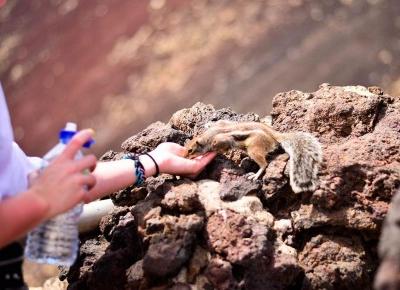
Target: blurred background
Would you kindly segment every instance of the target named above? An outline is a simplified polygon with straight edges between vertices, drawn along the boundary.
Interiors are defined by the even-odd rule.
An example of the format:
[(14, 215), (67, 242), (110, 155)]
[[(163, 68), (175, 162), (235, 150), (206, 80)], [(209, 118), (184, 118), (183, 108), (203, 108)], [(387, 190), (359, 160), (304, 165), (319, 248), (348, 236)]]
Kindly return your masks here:
[(315, 91), (321, 83), (327, 82), (336, 85), (358, 84), (367, 86), (378, 85), (391, 94), (400, 94), (399, 54), (400, 50), (400, 0), (212, 0), (40, 0), (30, 1), (0, 0), (0, 78), (6, 93), (17, 142), (31, 155), (41, 155), (57, 142), (58, 130), (68, 121), (75, 121), (82, 127), (91, 127), (97, 130), (95, 152), (99, 155), (111, 148), (117, 150), (124, 139), (140, 131), (156, 120), (167, 121), (173, 112), (200, 101), (210, 103), (219, 108), (228, 106), (239, 112), (254, 111), (262, 116), (268, 114), (271, 108), (271, 99), (276, 93), (291, 90)]
[[(336, 85), (358, 84), (368, 86), (378, 85), (391, 94), (400, 94), (400, 1), (396, 0), (133, 0), (38, 0), (32, 1), (0, 0), (0, 80), (5, 90), (14, 128), (15, 138), (25, 151), (32, 155), (42, 155), (56, 143), (58, 131), (68, 121), (76, 121), (81, 127), (91, 127), (97, 130), (95, 152), (99, 156), (108, 149), (119, 150), (119, 146), (124, 139), (140, 131), (156, 120), (167, 121), (173, 112), (200, 101), (213, 104), (217, 108), (228, 106), (239, 112), (254, 111), (262, 116), (270, 113), (272, 97), (279, 92), (291, 90), (315, 91), (321, 83), (327, 82)], [(37, 267), (28, 263), (26, 277), (29, 285), (40, 286), (46, 278), (56, 275), (57, 271), (51, 267)]]

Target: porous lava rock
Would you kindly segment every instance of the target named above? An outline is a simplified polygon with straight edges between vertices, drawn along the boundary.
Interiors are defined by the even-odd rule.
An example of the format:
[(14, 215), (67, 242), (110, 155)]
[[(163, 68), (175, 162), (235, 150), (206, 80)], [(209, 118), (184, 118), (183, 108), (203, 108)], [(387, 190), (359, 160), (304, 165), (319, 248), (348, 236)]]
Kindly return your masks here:
[(135, 152), (139, 153), (146, 152), (154, 148), (161, 143), (166, 142), (173, 141), (176, 143), (184, 144), (182, 143), (191, 136), (182, 131), (173, 128), (167, 124), (161, 122), (157, 122), (152, 124), (145, 129), (141, 132), (129, 138), (121, 144), (122, 149), (126, 151)]
[(299, 261), (305, 271), (305, 277), (302, 289), (366, 289), (370, 288), (371, 272), (371, 265), (366, 256), (366, 250), (358, 238), (353, 236), (347, 237), (320, 235), (316, 235), (308, 241), (299, 255)]
[(220, 120), (245, 121), (260, 121), (260, 117), (256, 114), (252, 113), (244, 114), (239, 114), (235, 112), (229, 108), (224, 108), (216, 110), (212, 105), (206, 105), (199, 102), (194, 105), (193, 107), (180, 110), (173, 114), (171, 118), (168, 123), (172, 128), (182, 131), (186, 134), (188, 134), (191, 136), (195, 136), (200, 134), (213, 122)]
[[(377, 249), (380, 232), (392, 198), (400, 182), (400, 98), (387, 95), (380, 89), (357, 86), (340, 87), (323, 84), (316, 92), (308, 93), (293, 91), (278, 94), (273, 101), (272, 126), (280, 132), (303, 131), (310, 132), (320, 140), (323, 148), (323, 162), (318, 176), (319, 184), (315, 191), (295, 194), (290, 187), (287, 164), (289, 157), (280, 147), (266, 157), (269, 164), (262, 179), (253, 182), (246, 179), (246, 174), (259, 168), (242, 152), (238, 149), (216, 157), (195, 180), (191, 180), (163, 174), (155, 178), (148, 178), (141, 187), (125, 189), (111, 195), (117, 208), (102, 219), (99, 229), (82, 237), (79, 259), (67, 274), (70, 289), (249, 289), (253, 290), (318, 289), (372, 289), (374, 276), (379, 263)], [(221, 119), (262, 122), (271, 119), (266, 116), (260, 117), (253, 113), (238, 114), (228, 108), (216, 109), (210, 105), (199, 103), (176, 112), (167, 123), (156, 123), (124, 142), (122, 152), (106, 152), (102, 160), (119, 160), (124, 152), (148, 152), (165, 140), (183, 145), (189, 139), (202, 133), (211, 123)], [(388, 242), (381, 243), (381, 255), (396, 265), (399, 251), (397, 240), (387, 238), (391, 234), (384, 234)], [(387, 226), (397, 228), (388, 232), (398, 231), (398, 218), (394, 212)], [(393, 286), (398, 281), (392, 275)]]
[(208, 219), (206, 230), (208, 234), (208, 239), (211, 249), (219, 255), (224, 257), (229, 262), (234, 265), (238, 265), (245, 266), (250, 264), (259, 259), (269, 259), (269, 255), (271, 251), (271, 246), (268, 242), (268, 227), (264, 225), (259, 224), (254, 218), (228, 210), (222, 209), (212, 214)]

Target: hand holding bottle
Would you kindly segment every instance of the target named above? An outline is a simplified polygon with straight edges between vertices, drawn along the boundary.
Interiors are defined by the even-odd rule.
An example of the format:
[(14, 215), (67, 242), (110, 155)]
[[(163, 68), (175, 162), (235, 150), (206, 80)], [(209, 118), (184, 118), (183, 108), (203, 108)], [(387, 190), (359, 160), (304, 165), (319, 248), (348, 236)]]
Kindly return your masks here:
[(53, 217), (70, 209), (79, 203), (83, 201), (87, 190), (94, 186), (96, 182), (95, 177), (90, 172), (96, 167), (96, 158), (93, 154), (85, 156), (81, 159), (77, 160), (75, 158), (77, 154), (84, 144), (90, 140), (93, 136), (93, 130), (87, 129), (79, 132), (69, 141), (62, 153), (53, 160), (50, 163), (35, 179), (32, 184), (30, 190), (34, 194), (41, 197), (48, 207), (48, 212), (46, 219)]

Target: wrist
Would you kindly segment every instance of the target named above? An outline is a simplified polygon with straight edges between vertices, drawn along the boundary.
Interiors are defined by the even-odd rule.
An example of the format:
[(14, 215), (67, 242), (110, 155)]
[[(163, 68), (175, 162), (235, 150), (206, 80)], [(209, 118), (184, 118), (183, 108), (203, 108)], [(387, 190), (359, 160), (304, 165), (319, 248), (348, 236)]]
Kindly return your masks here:
[(145, 155), (143, 154), (138, 157), (144, 168), (146, 178), (155, 175), (157, 171), (155, 162), (147, 155)]
[(21, 193), (21, 198), (23, 198), (25, 203), (26, 203), (30, 204), (30, 208), (35, 212), (37, 217), (41, 220), (45, 220), (49, 218), (50, 212), (51, 206), (50, 208), (50, 203), (39, 194), (34, 188), (30, 188), (22, 194)]

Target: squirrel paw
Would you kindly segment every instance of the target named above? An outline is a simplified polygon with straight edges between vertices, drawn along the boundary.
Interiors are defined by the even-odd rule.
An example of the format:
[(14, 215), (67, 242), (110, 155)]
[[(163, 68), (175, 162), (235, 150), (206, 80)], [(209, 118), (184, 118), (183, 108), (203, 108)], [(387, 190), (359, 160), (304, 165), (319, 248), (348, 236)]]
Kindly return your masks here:
[(265, 169), (265, 167), (261, 167), (256, 173), (249, 173), (248, 179), (255, 181), (260, 178), (260, 176), (264, 173)]
[(259, 179), (261, 174), (262, 173), (258, 173), (258, 172), (256, 173), (249, 173), (247, 177), (247, 179), (255, 181)]

